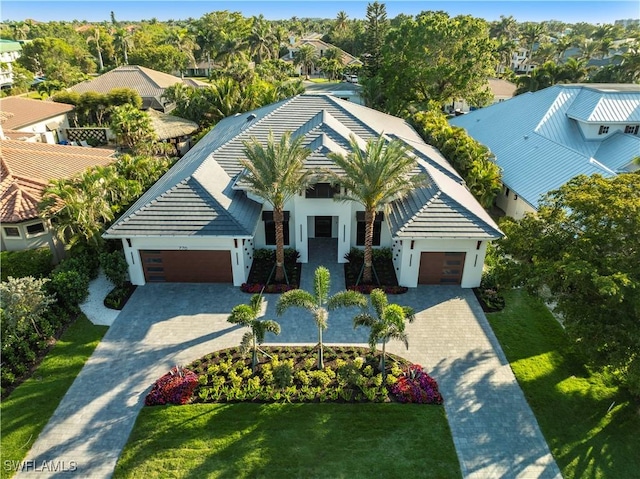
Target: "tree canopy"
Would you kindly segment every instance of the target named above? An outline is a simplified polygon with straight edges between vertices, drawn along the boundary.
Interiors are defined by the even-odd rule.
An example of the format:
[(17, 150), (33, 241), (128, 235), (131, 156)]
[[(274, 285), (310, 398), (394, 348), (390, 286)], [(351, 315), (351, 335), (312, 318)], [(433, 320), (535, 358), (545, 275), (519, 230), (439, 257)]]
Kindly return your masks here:
[(543, 197), (537, 215), (529, 215), (519, 221), (509, 220), (500, 223), (507, 237), (499, 243), (503, 253), (516, 260), (511, 270), (518, 282), (536, 290), (547, 288), (556, 302), (567, 333), (589, 364), (599, 367), (612, 367), (635, 395), (640, 395), (640, 244), (638, 240), (640, 229), (640, 174), (629, 173), (608, 179), (598, 175), (577, 177)]

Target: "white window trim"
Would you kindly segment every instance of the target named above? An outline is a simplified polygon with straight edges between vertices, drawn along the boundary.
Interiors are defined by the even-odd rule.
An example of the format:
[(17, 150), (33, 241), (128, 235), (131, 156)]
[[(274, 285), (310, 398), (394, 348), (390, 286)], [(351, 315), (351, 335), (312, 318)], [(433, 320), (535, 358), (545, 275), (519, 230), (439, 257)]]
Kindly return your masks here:
[[(10, 240), (24, 239), (23, 238), (23, 233), (21, 230), (20, 226), (16, 225), (11, 225), (7, 226), (3, 226), (2, 229), (2, 234), (3, 238)], [(18, 236), (11, 236), (6, 234), (6, 232), (5, 228), (16, 228), (18, 231)]]
[[(36, 220), (28, 223), (23, 224), (24, 229), (26, 238), (33, 238), (41, 236), (47, 234), (48, 230), (47, 226), (45, 222), (41, 220)], [(29, 233), (27, 228), (30, 226), (36, 225), (41, 223), (44, 229), (43, 231), (32, 234)]]

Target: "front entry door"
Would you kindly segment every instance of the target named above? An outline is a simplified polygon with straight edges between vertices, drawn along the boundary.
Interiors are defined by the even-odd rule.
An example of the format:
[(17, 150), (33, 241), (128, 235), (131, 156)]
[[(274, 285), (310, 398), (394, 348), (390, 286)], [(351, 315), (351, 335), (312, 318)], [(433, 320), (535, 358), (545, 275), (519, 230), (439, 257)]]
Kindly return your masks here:
[(315, 216), (315, 238), (332, 238), (332, 216)]

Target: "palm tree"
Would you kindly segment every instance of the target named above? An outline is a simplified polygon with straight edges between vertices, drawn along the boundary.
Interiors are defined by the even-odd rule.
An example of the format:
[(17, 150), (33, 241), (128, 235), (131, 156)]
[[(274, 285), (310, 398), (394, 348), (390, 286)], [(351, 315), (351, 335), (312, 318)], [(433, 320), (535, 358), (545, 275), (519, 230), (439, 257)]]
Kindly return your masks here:
[(98, 55), (99, 65), (99, 70), (101, 73), (104, 69), (104, 65), (102, 53), (102, 49), (100, 45), (100, 29), (97, 25), (93, 30), (93, 33), (87, 37), (87, 43), (93, 42), (96, 46), (96, 50)]
[(156, 137), (149, 115), (130, 104), (122, 105), (111, 108), (111, 120), (110, 127), (116, 136), (119, 142), (128, 148), (133, 150), (140, 142), (152, 142)]
[(408, 350), (408, 338), (405, 330), (406, 322), (413, 322), (415, 318), (415, 312), (411, 307), (394, 304), (389, 304), (386, 294), (381, 289), (374, 289), (370, 294), (370, 299), (374, 314), (367, 312), (360, 314), (353, 318), (354, 328), (365, 326), (370, 328), (369, 345), (374, 351), (377, 343), (382, 341), (382, 352), (379, 365), (380, 370), (385, 377), (386, 344), (389, 340), (394, 339), (402, 340)]
[(515, 39), (517, 32), (517, 23), (513, 16), (506, 17), (502, 15), (500, 17), (500, 21), (493, 24), (490, 31), (490, 34), (492, 38), (511, 40)]
[(233, 324), (239, 324), (251, 329), (243, 335), (241, 343), (241, 351), (245, 353), (250, 350), (252, 351), (252, 371), (255, 373), (258, 361), (259, 345), (263, 343), (267, 332), (279, 335), (281, 330), (280, 326), (275, 320), (259, 320), (258, 317), (261, 314), (263, 299), (260, 294), (254, 294), (251, 298), (248, 305), (244, 304), (238, 305), (233, 308), (227, 320), (229, 322)]
[(238, 62), (246, 62), (246, 51), (249, 45), (243, 39), (231, 37), (224, 38), (224, 40), (216, 57), (216, 61), (221, 61), (227, 70), (231, 64)]
[(301, 65), (305, 72), (305, 78), (308, 79), (311, 71), (317, 60), (317, 56), (315, 48), (311, 45), (302, 45), (299, 49), (294, 55), (294, 65)]
[(328, 312), (340, 307), (345, 307), (358, 306), (362, 308), (366, 307), (367, 302), (365, 296), (358, 292), (352, 291), (346, 291), (338, 292), (329, 298), (330, 284), (330, 272), (326, 267), (320, 266), (315, 270), (314, 279), (313, 293), (298, 289), (291, 290), (284, 293), (277, 302), (276, 311), (278, 315), (282, 315), (289, 307), (297, 307), (306, 309), (311, 312), (318, 328), (318, 369), (324, 369), (323, 354), (323, 340), (322, 336), (323, 330), (327, 328), (327, 324)]
[(128, 51), (132, 46), (133, 42), (131, 37), (128, 31), (124, 28), (117, 27), (112, 31), (114, 47), (118, 50), (122, 52), (123, 56), (123, 61), (126, 66), (128, 63)]
[(545, 33), (545, 28), (543, 24), (539, 23), (529, 23), (524, 26), (521, 34), (521, 38), (526, 44), (529, 50), (529, 60), (532, 60), (533, 54), (533, 50), (536, 43), (539, 42)]
[(195, 40), (188, 29), (184, 28), (174, 28), (169, 31), (165, 40), (169, 44), (173, 46), (187, 57), (194, 67), (196, 62), (195, 58), (194, 51), (199, 49), (200, 47)]
[[(496, 197), (500, 192), (502, 188), (501, 174), (500, 169), (495, 163), (488, 159), (484, 158), (479, 158), (473, 162), (465, 180), (469, 189), (482, 206), (487, 209), (491, 207)], [(479, 146), (486, 149), (484, 145)]]
[(345, 31), (348, 25), (348, 16), (346, 12), (344, 11), (339, 11), (336, 17), (334, 28), (337, 31)]
[(561, 68), (562, 74), (566, 80), (572, 83), (577, 83), (581, 81), (586, 77), (588, 72), (587, 67), (587, 60), (582, 58), (578, 59), (571, 57), (566, 62)]
[(588, 61), (596, 57), (599, 47), (598, 43), (590, 39), (584, 39), (579, 46), (581, 54), (580, 58)]
[(417, 165), (415, 159), (407, 154), (407, 150), (400, 140), (387, 141), (383, 136), (367, 141), (365, 151), (361, 149), (356, 138), (352, 135), (350, 139), (351, 151), (346, 157), (338, 153), (329, 153), (329, 157), (344, 173), (340, 175), (333, 172), (327, 172), (328, 176), (336, 183), (345, 188), (346, 192), (337, 199), (344, 201), (357, 201), (365, 207), (365, 237), (363, 282), (368, 283), (372, 282), (372, 262), (373, 234), (376, 211), (394, 200), (401, 199), (415, 189), (424, 186), (426, 182), (426, 175), (410, 175)]
[(269, 59), (272, 57), (273, 47), (276, 42), (276, 38), (273, 34), (270, 24), (265, 21), (263, 14), (258, 17), (254, 17), (252, 29), (249, 38), (249, 45), (256, 63), (257, 64), (262, 63), (265, 59)]
[(244, 142), (244, 154), (246, 158), (240, 160), (240, 164), (248, 171), (243, 179), (248, 185), (251, 192), (262, 198), (272, 205), (276, 240), (276, 260), (275, 281), (281, 281), (285, 278), (284, 265), (284, 236), (283, 232), (284, 210), (285, 203), (299, 191), (304, 191), (310, 180), (311, 171), (304, 171), (304, 162), (311, 152), (302, 146), (304, 136), (299, 136), (292, 140), (290, 132), (285, 132), (277, 143), (270, 130), (266, 147), (261, 144), (256, 138)]

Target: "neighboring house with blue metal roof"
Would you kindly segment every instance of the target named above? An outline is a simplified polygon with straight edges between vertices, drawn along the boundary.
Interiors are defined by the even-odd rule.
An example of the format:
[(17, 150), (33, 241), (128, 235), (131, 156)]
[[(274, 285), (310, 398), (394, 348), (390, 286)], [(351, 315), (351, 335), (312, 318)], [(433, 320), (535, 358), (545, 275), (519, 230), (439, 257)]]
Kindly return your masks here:
[[(465, 287), (479, 286), (487, 243), (503, 236), (497, 226), (469, 192), (461, 178), (436, 149), (424, 143), (412, 127), (403, 120), (329, 95), (301, 95), (253, 111), (224, 119), (136, 202), (105, 234), (105, 238), (122, 240), (133, 284), (157, 281), (180, 282), (231, 282), (238, 286), (247, 280), (255, 248), (275, 248), (275, 232), (272, 206), (249, 192), (242, 176), (246, 173), (238, 160), (244, 156), (244, 142), (253, 138), (265, 143), (270, 131), (277, 138), (285, 132), (304, 137), (303, 145), (312, 151), (305, 164), (308, 169), (327, 168), (341, 172), (328, 156), (332, 152), (347, 153), (350, 148), (349, 137), (354, 134), (360, 145), (383, 134), (389, 139), (401, 139), (416, 159), (415, 173), (425, 173), (430, 180), (428, 185), (393, 203), (377, 216), (374, 232), (375, 246), (391, 248), (400, 285), (415, 287), (418, 283), (439, 284), (459, 284)], [(311, 238), (333, 238), (337, 247), (336, 261), (342, 263), (352, 247), (364, 245), (364, 209), (359, 203), (334, 201), (335, 187), (321, 182), (298, 194), (285, 205), (285, 243), (300, 252), (300, 262), (307, 263)]]
[(608, 177), (637, 169), (632, 160), (640, 154), (640, 84), (566, 84), (553, 86), (537, 92), (522, 94), (510, 100), (451, 119), (449, 124), (464, 128), (470, 136), (488, 147), (494, 154), (503, 175), (503, 191), (495, 202), (507, 215), (518, 219), (528, 212), (535, 212), (542, 196), (581, 174), (589, 175), (598, 174)]

